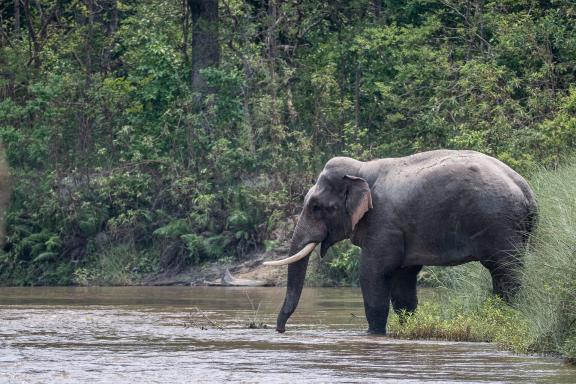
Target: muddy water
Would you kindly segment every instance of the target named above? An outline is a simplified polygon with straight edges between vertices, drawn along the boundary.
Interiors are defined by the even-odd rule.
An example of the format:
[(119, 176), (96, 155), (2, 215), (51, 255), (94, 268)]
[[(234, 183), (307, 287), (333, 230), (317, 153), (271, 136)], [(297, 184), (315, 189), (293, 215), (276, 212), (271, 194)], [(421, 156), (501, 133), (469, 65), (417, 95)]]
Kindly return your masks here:
[[(129, 287), (125, 288), (0, 288), (0, 383), (173, 383), (264, 382), (268, 383), (401, 382), (431, 382), (576, 383), (576, 370), (565, 366), (557, 359), (516, 355), (496, 350), (491, 344), (467, 343), (405, 341), (366, 335), (360, 292), (354, 289), (305, 289), (300, 307), (288, 324), (287, 334), (279, 335), (273, 330), (274, 318), (283, 298), (283, 288), (251, 288)], [(248, 329), (248, 323), (269, 323), (270, 329)]]

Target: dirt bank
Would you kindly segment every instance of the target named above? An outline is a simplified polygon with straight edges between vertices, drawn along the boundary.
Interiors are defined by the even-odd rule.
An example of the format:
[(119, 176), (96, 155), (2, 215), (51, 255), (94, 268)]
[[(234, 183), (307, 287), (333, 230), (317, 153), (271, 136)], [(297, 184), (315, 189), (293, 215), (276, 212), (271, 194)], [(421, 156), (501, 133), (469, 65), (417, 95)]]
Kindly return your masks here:
[(281, 258), (277, 251), (273, 252), (262, 252), (253, 254), (249, 259), (242, 261), (224, 263), (220, 262), (215, 262), (192, 268), (189, 270), (176, 273), (165, 272), (147, 277), (142, 283), (144, 285), (191, 285), (195, 286), (202, 285), (207, 285), (207, 283), (221, 279), (227, 269), (235, 278), (264, 281), (268, 286), (284, 286), (286, 278), (286, 267), (281, 267), (265, 266), (261, 264), (265, 261)]
[(264, 281), (269, 286), (285, 286), (286, 282), (287, 267), (262, 266), (263, 261), (285, 258), (288, 254), (290, 238), (298, 216), (287, 219), (272, 232), (270, 240), (276, 244), (271, 251), (256, 251), (246, 256), (242, 259), (226, 262), (218, 261), (198, 266), (191, 267), (187, 270), (178, 272), (168, 271), (149, 276), (142, 281), (141, 285), (191, 285), (195, 286), (204, 285), (222, 278), (227, 269), (236, 279), (246, 279)]

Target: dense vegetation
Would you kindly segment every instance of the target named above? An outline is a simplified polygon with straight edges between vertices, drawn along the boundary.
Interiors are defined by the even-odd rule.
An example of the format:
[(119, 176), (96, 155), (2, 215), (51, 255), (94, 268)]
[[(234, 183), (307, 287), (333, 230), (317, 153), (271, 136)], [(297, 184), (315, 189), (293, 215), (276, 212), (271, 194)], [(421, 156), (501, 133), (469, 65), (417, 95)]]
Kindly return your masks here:
[[(396, 0), (315, 1), (239, 0), (140, 1), (88, 0), (6, 1), (0, 3), (0, 134), (12, 170), (13, 192), (7, 219), (7, 242), (0, 256), (0, 282), (8, 284), (125, 283), (153, 271), (178, 271), (208, 260), (242, 258), (254, 249), (274, 246), (274, 229), (297, 211), (303, 195), (325, 160), (334, 155), (348, 155), (363, 159), (402, 155), (433, 148), (472, 148), (494, 155), (523, 172), (538, 164), (556, 166), (564, 153), (576, 147), (576, 61), (575, 4), (566, 1)], [(346, 280), (354, 270), (353, 249), (332, 263), (332, 274)]]

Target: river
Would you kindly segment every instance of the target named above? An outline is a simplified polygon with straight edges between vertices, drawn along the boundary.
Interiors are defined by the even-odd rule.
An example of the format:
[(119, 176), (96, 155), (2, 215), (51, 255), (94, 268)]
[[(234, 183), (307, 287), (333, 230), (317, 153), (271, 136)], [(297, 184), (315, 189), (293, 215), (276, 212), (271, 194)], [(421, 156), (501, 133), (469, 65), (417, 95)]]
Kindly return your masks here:
[(284, 297), (284, 288), (158, 287), (52, 287), (48, 288), (0, 288), (0, 383), (261, 383), (364, 383), (369, 382), (388, 383), (461, 382), (472, 383), (576, 383), (576, 369), (564, 365), (561, 360), (548, 357), (517, 355), (499, 350), (491, 344), (401, 340), (367, 335), (359, 289), (306, 288), (297, 311), (287, 324), (287, 333), (279, 335), (274, 330), (275, 317)]

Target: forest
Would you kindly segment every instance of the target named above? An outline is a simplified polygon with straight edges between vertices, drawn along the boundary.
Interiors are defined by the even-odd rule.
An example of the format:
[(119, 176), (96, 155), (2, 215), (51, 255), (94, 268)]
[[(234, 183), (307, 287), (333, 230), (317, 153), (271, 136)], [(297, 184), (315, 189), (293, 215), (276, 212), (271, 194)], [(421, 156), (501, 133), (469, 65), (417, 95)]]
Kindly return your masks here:
[[(0, 253), (0, 283), (9, 285), (127, 284), (155, 271), (179, 271), (213, 260), (242, 260), (255, 251), (276, 247), (275, 230), (299, 211), (305, 193), (327, 159), (339, 154), (363, 160), (400, 156), (437, 148), (473, 149), (495, 156), (523, 174), (561, 166), (576, 146), (576, 5), (571, 1), (404, 0), (303, 1), (255, 0), (120, 1), (116, 0), (4, 0), (0, 2), (0, 132), (10, 170), (11, 198), (5, 221), (6, 242)], [(353, 280), (355, 250), (344, 247), (328, 266), (344, 280)]]

